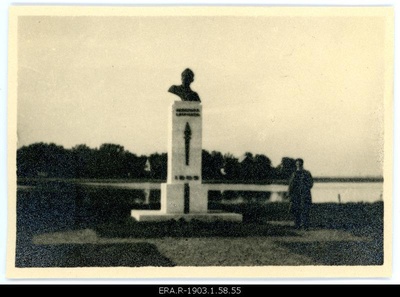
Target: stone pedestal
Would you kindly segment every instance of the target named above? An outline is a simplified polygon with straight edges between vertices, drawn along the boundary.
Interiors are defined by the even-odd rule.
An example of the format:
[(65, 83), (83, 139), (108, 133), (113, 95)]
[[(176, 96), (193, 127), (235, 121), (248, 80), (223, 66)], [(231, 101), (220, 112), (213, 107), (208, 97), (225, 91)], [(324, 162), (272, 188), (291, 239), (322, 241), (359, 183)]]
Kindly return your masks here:
[(176, 101), (171, 107), (169, 114), (168, 139), (168, 168), (167, 183), (170, 184), (180, 183), (201, 184), (202, 156), (202, 105), (198, 102)]
[(165, 183), (161, 185), (161, 212), (168, 213), (202, 213), (207, 212), (208, 208), (208, 198), (207, 200), (208, 192), (205, 186), (199, 185), (193, 185), (185, 186), (185, 184), (171, 184)]
[(202, 106), (200, 102), (179, 101), (175, 101), (169, 110), (168, 145), (168, 168), (167, 183), (161, 184), (161, 209), (157, 211), (132, 210), (130, 215), (139, 221), (158, 221), (176, 219), (211, 221), (222, 220), (227, 221), (242, 221), (242, 214), (230, 213), (208, 212), (208, 192), (206, 187), (202, 183)]

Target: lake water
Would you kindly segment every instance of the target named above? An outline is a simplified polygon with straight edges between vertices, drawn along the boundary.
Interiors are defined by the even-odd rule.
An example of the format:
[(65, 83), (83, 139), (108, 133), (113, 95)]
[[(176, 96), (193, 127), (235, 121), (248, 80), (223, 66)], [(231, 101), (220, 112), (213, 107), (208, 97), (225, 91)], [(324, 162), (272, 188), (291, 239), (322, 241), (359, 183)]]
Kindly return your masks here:
[[(120, 182), (116, 183), (106, 182), (87, 183), (79, 182), (51, 181), (43, 180), (38, 182), (18, 185), (17, 192), (17, 214), (19, 230), (27, 230), (34, 233), (40, 233), (61, 230), (68, 230), (72, 227), (77, 228), (92, 228), (99, 224), (123, 221), (130, 217), (131, 209), (150, 209), (155, 210), (160, 208), (161, 183), (134, 183)], [(260, 209), (262, 213), (268, 209), (278, 209), (278, 214), (282, 213), (281, 207), (286, 207), (287, 197), (287, 186), (281, 185), (267, 185), (203, 184), (208, 190), (209, 209), (217, 210), (221, 209), (243, 213), (247, 221), (264, 216), (254, 209)], [(340, 193), (341, 203), (370, 203), (382, 201), (383, 183), (320, 183), (316, 182), (312, 190), (314, 204), (328, 202), (338, 203), (338, 196)], [(268, 216), (271, 221), (274, 217), (274, 212), (269, 211)], [(267, 208), (268, 203), (272, 208)]]
[[(315, 183), (312, 189), (312, 197), (313, 203), (325, 203), (329, 202), (338, 203), (345, 203), (350, 202), (354, 203), (359, 202), (367, 202), (369, 203), (383, 200), (383, 183), (373, 182), (350, 183), (350, 182), (345, 183)], [(266, 201), (271, 202), (283, 202), (288, 201), (287, 192), (287, 186), (276, 186), (272, 191), (264, 191), (270, 195)], [(238, 197), (235, 199), (228, 199), (231, 201), (225, 201), (228, 203), (241, 203), (249, 200), (248, 194), (249, 192), (245, 191), (238, 193)]]
[[(374, 202), (383, 200), (383, 182), (316, 182), (312, 190), (313, 203), (319, 203), (332, 202), (336, 203), (359, 202)], [(209, 190), (209, 200), (215, 199), (223, 203), (239, 203), (251, 201), (280, 202), (287, 201), (287, 186), (283, 185), (263, 185), (211, 184), (204, 184)], [(97, 187), (107, 187), (125, 189), (141, 189), (147, 191), (147, 196), (150, 191), (160, 189), (160, 184), (150, 183), (86, 183), (86, 185)]]
[(312, 190), (313, 201), (316, 203), (323, 202), (339, 202), (338, 196), (340, 195), (340, 202), (345, 203), (348, 202), (374, 202), (383, 200), (383, 183), (379, 182), (356, 182), (352, 183), (348, 182), (346, 183), (315, 183), (315, 184)]

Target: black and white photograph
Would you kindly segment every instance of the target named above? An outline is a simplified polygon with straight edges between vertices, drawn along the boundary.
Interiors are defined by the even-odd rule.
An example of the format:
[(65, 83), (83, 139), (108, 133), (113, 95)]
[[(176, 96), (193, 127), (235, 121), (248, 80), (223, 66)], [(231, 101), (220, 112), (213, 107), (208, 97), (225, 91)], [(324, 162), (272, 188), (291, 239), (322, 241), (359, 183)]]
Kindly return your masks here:
[(393, 103), (394, 9), (387, 6), (356, 7), (202, 6), (198, 7), (172, 6), (104, 7), (19, 5), (9, 9), (8, 120), (8, 208), (7, 277), (16, 279), (77, 278), (222, 278), (389, 277), (392, 271)]

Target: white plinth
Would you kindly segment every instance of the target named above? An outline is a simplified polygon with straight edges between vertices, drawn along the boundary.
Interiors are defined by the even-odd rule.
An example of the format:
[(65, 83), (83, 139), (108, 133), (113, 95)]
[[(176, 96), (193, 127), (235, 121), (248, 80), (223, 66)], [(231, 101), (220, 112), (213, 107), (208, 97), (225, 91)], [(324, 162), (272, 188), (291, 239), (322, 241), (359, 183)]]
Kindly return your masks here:
[[(168, 166), (167, 183), (201, 183), (202, 153), (202, 107), (200, 103), (196, 102), (176, 101), (171, 107), (169, 112), (168, 141)], [(188, 143), (188, 160), (186, 160), (186, 153), (185, 132), (186, 128), (190, 130), (190, 139)]]
[[(176, 213), (184, 213), (185, 209), (184, 194), (184, 184), (172, 184), (163, 183), (161, 186), (161, 211), (167, 213), (175, 214)], [(188, 211), (191, 213), (202, 213), (207, 212), (208, 208), (208, 192), (206, 188), (202, 185), (194, 184), (189, 184), (189, 192)]]
[(198, 102), (175, 101), (169, 111), (168, 144), (168, 168), (167, 183), (161, 184), (161, 210), (132, 210), (130, 215), (138, 221), (159, 221), (178, 220), (183, 219), (189, 221), (193, 219), (204, 221), (242, 221), (242, 214), (232, 213), (212, 212), (208, 211), (208, 195), (207, 188), (202, 185), (202, 105)]
[(208, 193), (207, 188), (206, 188), (202, 185), (193, 184), (191, 185), (190, 186), (190, 200), (189, 209), (190, 213), (207, 213), (208, 209)]
[(161, 211), (153, 210), (131, 210), (131, 216), (135, 219), (140, 222), (157, 222), (175, 220), (177, 221), (182, 219), (186, 221), (196, 220), (204, 222), (216, 222), (220, 221), (235, 222), (242, 222), (242, 215), (235, 213), (227, 213), (207, 212), (203, 213), (175, 214), (169, 214)]

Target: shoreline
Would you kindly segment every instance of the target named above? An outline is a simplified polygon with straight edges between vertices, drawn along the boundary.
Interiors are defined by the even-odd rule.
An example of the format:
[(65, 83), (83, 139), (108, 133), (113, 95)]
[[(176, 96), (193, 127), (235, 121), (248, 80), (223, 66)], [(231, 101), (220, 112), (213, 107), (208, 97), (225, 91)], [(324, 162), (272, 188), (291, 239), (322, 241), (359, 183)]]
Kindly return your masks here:
[[(56, 182), (79, 183), (87, 183), (91, 182), (104, 183), (145, 183), (158, 184), (165, 183), (168, 181), (161, 179), (138, 179), (116, 178), (61, 178), (53, 177), (55, 178), (41, 177), (16, 177), (17, 185), (22, 185), (27, 183), (38, 182)], [(314, 177), (314, 183), (380, 183), (384, 183), (384, 177)], [(247, 185), (251, 184), (258, 185), (286, 185), (289, 183), (285, 180), (277, 180), (255, 181), (240, 181), (218, 180), (203, 180), (202, 183), (205, 184), (243, 184)]]

